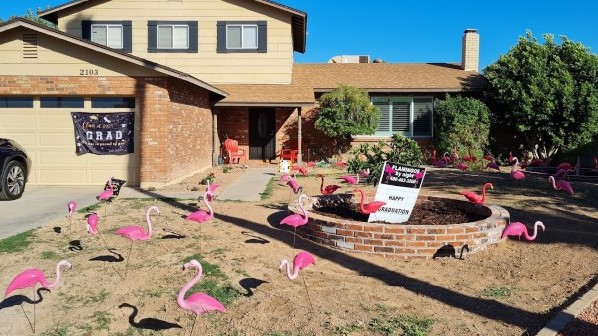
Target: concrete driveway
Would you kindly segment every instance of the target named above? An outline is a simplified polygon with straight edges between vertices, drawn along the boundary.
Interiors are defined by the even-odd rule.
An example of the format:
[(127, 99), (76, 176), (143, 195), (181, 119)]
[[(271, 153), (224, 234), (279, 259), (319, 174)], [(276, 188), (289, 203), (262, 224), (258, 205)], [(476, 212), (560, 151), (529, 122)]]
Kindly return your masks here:
[(9, 201), (0, 201), (0, 240), (22, 232), (48, 224), (60, 218), (65, 218), (68, 214), (68, 210), (67, 205), (70, 200), (76, 200), (78, 209), (91, 205), (97, 202), (96, 197), (102, 190), (102, 186), (69, 186), (65, 187), (51, 186), (27, 186), (23, 195), (20, 199)]

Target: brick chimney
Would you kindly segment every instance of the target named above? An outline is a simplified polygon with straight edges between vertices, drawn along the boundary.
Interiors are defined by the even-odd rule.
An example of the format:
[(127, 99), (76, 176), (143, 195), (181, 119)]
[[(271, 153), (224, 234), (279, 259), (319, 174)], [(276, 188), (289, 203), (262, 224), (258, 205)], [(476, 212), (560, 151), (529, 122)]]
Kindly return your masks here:
[(478, 72), (479, 62), (479, 35), (476, 29), (465, 29), (462, 40), (462, 59), (461, 66), (463, 70), (468, 71), (473, 71)]

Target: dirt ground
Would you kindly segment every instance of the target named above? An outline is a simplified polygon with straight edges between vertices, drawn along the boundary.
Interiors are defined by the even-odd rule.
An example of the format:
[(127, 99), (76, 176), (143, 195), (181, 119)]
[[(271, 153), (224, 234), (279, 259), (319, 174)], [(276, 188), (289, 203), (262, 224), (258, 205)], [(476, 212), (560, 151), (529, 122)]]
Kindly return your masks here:
[[(35, 231), (32, 244), (23, 252), (3, 253), (0, 259), (0, 283), (4, 289), (15, 275), (27, 268), (36, 267), (45, 271), (50, 282), (55, 278), (55, 264), (65, 258), (73, 264), (72, 269), (63, 269), (59, 285), (49, 290), (38, 290), (34, 301), (32, 289), (18, 290), (0, 302), (0, 335), (31, 335), (35, 307), (36, 335), (188, 335), (193, 328), (193, 335), (378, 335), (458, 335), (533, 335), (559, 311), (598, 282), (598, 243), (597, 184), (572, 182), (576, 192), (573, 196), (552, 190), (545, 178), (530, 177), (522, 181), (513, 181), (507, 173), (489, 172), (474, 173), (440, 169), (426, 173), (421, 193), (457, 197), (460, 190), (479, 190), (483, 182), (493, 182), (494, 189), (488, 191), (488, 203), (503, 206), (510, 212), (512, 220), (524, 222), (530, 229), (536, 220), (542, 220), (547, 230), (539, 233), (535, 241), (506, 240), (494, 247), (475, 254), (466, 255), (464, 259), (440, 258), (433, 260), (398, 260), (332, 249), (298, 237), (293, 248), (293, 230), (278, 224), (287, 214), (286, 205), (297, 198), (288, 186), (275, 184), (269, 197), (260, 202), (214, 201), (215, 219), (201, 224), (187, 221), (182, 217), (204, 205), (194, 200), (159, 200), (117, 199), (105, 210), (104, 205), (97, 209), (101, 236), (91, 236), (85, 231), (86, 213), (76, 213), (71, 231), (66, 217)], [(201, 315), (193, 325), (195, 316), (176, 305), (177, 292), (196, 274), (191, 270), (182, 270), (183, 262), (191, 257), (218, 266), (220, 271), (208, 270), (200, 282), (216, 278), (238, 296), (226, 305), (227, 312)], [(153, 235), (150, 240), (133, 242), (114, 234), (117, 228), (129, 225), (145, 225), (145, 211), (155, 204), (161, 215), (152, 214)], [(309, 251), (317, 261), (303, 270), (293, 282), (278, 270), (281, 259), (291, 260), (298, 251)], [(319, 182), (314, 173), (326, 173), (326, 184), (341, 184), (334, 178), (346, 172), (312, 169), (307, 177), (298, 176), (298, 181), (308, 195), (319, 194)], [(215, 167), (216, 182), (224, 188), (244, 172), (240, 167), (224, 175), (221, 167)], [(165, 189), (174, 190), (205, 190), (198, 182), (208, 171)], [(428, 323), (428, 333), (413, 333), (419, 327)], [(362, 189), (373, 191), (373, 185), (360, 185)], [(340, 192), (353, 190), (345, 187)]]

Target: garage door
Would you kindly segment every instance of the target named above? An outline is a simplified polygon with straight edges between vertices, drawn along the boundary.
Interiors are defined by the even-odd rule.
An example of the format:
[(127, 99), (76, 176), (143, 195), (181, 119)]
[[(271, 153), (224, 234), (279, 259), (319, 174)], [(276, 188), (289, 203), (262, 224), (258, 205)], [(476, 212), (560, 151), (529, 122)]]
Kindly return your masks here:
[[(48, 99), (44, 99), (44, 108), (40, 105), (40, 97), (22, 97), (14, 101), (9, 97), (1, 97), (5, 102), (0, 101), (0, 137), (4, 137), (14, 139), (24, 147), (32, 160), (32, 168), (29, 178), (29, 183), (33, 185), (100, 185), (105, 183), (109, 177), (113, 176), (118, 179), (126, 180), (128, 186), (139, 186), (139, 157), (138, 142), (139, 132), (139, 115), (135, 104), (131, 107), (124, 108), (107, 105), (97, 108), (92, 107), (91, 98), (82, 99), (83, 108), (64, 107), (69, 103), (53, 105), (45, 103)], [(135, 149), (134, 153), (122, 155), (110, 155), (76, 154), (73, 122), (70, 112), (84, 112), (102, 113), (113, 112), (134, 112), (135, 125), (134, 138)], [(50, 99), (50, 103), (57, 99)]]

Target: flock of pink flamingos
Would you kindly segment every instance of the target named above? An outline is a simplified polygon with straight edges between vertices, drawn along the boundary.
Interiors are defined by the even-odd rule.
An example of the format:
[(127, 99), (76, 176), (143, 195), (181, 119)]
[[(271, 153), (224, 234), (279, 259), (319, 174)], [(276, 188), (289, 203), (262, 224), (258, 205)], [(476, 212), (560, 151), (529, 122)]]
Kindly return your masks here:
[[(201, 264), (196, 260), (192, 260), (182, 266), (184, 270), (195, 269), (195, 275), (186, 285), (182, 287), (177, 296), (177, 303), (183, 309), (198, 315), (212, 311), (226, 312), (226, 308), (216, 299), (204, 293), (194, 293), (185, 299), (185, 295), (192, 286), (199, 281), (203, 273)], [(61, 260), (56, 266), (56, 278), (50, 284), (42, 270), (35, 268), (26, 270), (16, 275), (5, 290), (5, 297), (9, 295), (15, 290), (33, 287), (35, 296), (35, 286), (39, 284), (46, 288), (53, 288), (59, 283), (61, 268), (73, 266), (66, 260)], [(141, 226), (128, 226), (117, 229), (116, 234), (131, 240), (129, 256), (133, 245), (133, 241), (142, 241), (150, 239), (152, 235), (152, 225), (150, 217), (151, 212), (160, 213), (158, 207), (152, 206), (147, 209), (146, 216), (147, 230)], [(206, 222), (214, 218), (214, 212), (210, 204), (219, 185), (208, 181), (207, 187), (202, 199), (206, 206), (207, 210), (198, 210), (186, 216), (187, 220), (198, 222)], [(310, 265), (315, 263), (315, 258), (309, 252), (301, 251), (293, 259), (292, 272), (288, 261), (284, 259), (280, 261), (279, 270), (286, 269), (286, 275), (291, 280), (296, 279), (300, 271)], [(511, 222), (502, 233), (502, 239), (511, 236), (523, 237), (527, 240), (535, 240), (538, 228), (546, 229), (542, 221), (535, 221), (533, 234), (529, 235), (526, 226), (520, 222)], [(433, 165), (438, 168), (446, 168), (452, 163), (455, 168), (462, 170), (468, 169), (467, 162), (473, 162), (477, 159), (470, 154), (460, 159), (456, 151), (451, 157), (446, 152), (439, 160), (433, 159)], [(297, 213), (292, 214), (281, 220), (279, 224), (288, 225), (294, 228), (294, 239), (297, 227), (307, 224), (308, 216), (303, 204), (308, 200), (308, 195), (302, 193), (297, 201), (301, 214)], [(555, 190), (563, 190), (572, 195), (574, 193), (570, 183), (563, 179), (574, 169), (568, 163), (564, 163), (559, 166), (555, 175), (548, 178)], [(462, 191), (460, 194), (473, 204), (485, 204), (487, 188), (493, 189), (492, 183), (485, 183), (482, 187), (480, 195), (472, 191)], [(361, 194), (359, 208), (364, 215), (374, 213), (387, 203), (380, 201), (374, 201), (364, 204), (364, 192), (356, 187), (353, 192)], [(516, 180), (524, 179), (525, 175), (522, 169), (526, 167), (510, 154), (509, 159), (511, 166), (510, 176)], [(108, 187), (97, 196), (98, 200), (107, 203), (104, 211), (115, 194), (111, 177), (107, 182)], [(96, 212), (88, 215), (86, 229), (89, 234), (94, 235), (99, 234), (98, 227), (99, 217)], [(369, 170), (365, 170), (353, 175), (344, 175), (339, 178), (348, 185), (357, 185), (360, 178), (365, 178), (370, 174)], [(288, 185), (295, 195), (302, 191), (302, 187), (298, 184), (297, 180), (287, 173), (280, 178), (280, 182)], [(334, 194), (341, 186), (333, 184), (324, 186), (324, 176), (319, 174), (317, 178), (321, 179), (320, 191), (322, 195)], [(77, 206), (75, 200), (67, 203), (69, 223), (72, 227), (72, 218)], [(486, 168), (501, 170), (493, 156), (487, 155), (483, 158), (488, 161)], [(291, 168), (307, 176), (307, 167), (295, 167)], [(385, 172), (391, 174), (395, 172), (390, 165), (386, 165)], [(422, 178), (424, 174), (420, 174), (418, 179)], [(292, 245), (294, 250), (295, 238)], [(532, 161), (529, 165), (536, 164)]]

